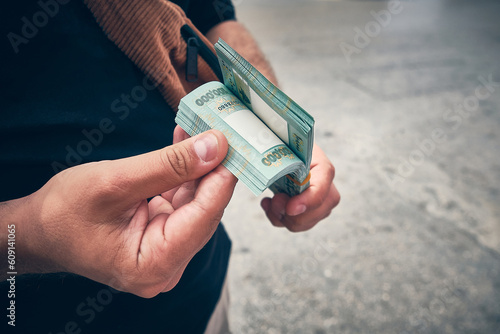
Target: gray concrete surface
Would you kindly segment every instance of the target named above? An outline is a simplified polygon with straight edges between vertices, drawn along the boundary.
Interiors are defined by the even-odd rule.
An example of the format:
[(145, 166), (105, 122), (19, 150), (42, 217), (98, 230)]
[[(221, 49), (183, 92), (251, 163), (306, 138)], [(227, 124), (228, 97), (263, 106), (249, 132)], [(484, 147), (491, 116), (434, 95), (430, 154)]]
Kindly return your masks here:
[[(316, 140), (325, 150), (337, 168), (336, 183), (342, 195), (340, 206), (329, 218), (308, 233), (294, 234), (270, 226), (260, 209), (259, 200), (240, 184), (223, 220), (234, 242), (229, 278), (232, 300), (231, 326), (234, 333), (500, 333), (500, 148), (500, 84), (483, 85), (484, 81), (500, 82), (500, 1), (451, 1), (401, 2), (401, 6), (378, 24), (373, 14), (389, 8), (386, 1), (236, 0), (238, 16), (256, 36), (276, 71), (284, 90), (316, 118)], [(348, 58), (340, 46), (357, 48)], [(363, 39), (359, 30), (369, 35)]]

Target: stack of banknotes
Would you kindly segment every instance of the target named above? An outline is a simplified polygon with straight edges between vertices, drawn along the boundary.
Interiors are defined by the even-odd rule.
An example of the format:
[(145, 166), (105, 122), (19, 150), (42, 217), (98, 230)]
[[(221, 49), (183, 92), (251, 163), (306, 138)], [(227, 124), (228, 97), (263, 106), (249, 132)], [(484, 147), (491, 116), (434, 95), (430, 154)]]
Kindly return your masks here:
[(176, 121), (186, 132), (192, 136), (211, 129), (216, 129), (224, 133), (229, 143), (229, 150), (223, 164), (230, 171), (256, 195), (269, 188), (276, 193), (286, 193), (291, 196), (299, 194), (309, 186), (310, 168), (314, 138), (313, 133), (314, 119), (291, 99), (268, 80), (249, 63), (222, 40), (218, 40), (215, 47), (225, 82), (209, 82), (199, 87), (184, 97), (179, 105)]

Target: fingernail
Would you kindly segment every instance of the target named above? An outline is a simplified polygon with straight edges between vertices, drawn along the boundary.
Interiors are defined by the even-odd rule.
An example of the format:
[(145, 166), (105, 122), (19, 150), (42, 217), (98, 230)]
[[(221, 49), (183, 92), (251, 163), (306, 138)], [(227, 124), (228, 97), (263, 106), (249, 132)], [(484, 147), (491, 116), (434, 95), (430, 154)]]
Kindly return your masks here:
[(300, 204), (294, 209), (296, 210), (292, 210), (291, 216), (296, 216), (301, 214), (305, 212), (307, 208), (306, 207), (304, 204)]
[(199, 158), (205, 162), (208, 162), (212, 160), (217, 156), (218, 148), (218, 141), (216, 136), (210, 133), (208, 133), (203, 135), (195, 141), (194, 146), (195, 151)]

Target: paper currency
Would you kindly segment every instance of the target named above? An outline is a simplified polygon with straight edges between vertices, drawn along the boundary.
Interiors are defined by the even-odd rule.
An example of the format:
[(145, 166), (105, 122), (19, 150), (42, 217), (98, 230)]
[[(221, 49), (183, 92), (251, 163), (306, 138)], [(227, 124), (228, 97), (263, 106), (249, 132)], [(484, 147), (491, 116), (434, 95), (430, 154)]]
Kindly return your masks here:
[(176, 121), (188, 134), (194, 135), (210, 129), (217, 129), (224, 133), (229, 142), (229, 150), (223, 164), (255, 194), (259, 194), (268, 187), (274, 192), (284, 192), (291, 196), (297, 195), (309, 186), (309, 170), (312, 154), (314, 121), (312, 117), (262, 75), (223, 41), (219, 40), (215, 46), (224, 78), (224, 84), (217, 82), (206, 83), (183, 98), (180, 103)]

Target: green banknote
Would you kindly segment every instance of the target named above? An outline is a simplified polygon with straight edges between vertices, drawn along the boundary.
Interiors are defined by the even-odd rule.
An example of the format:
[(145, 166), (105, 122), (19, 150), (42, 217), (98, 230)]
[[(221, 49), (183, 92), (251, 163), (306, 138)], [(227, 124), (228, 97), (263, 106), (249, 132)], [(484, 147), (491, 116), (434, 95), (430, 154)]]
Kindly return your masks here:
[(224, 78), (224, 84), (217, 82), (206, 83), (190, 93), (181, 100), (175, 121), (191, 136), (212, 129), (222, 130), (229, 142), (229, 151), (223, 164), (255, 194), (259, 194), (269, 187), (274, 193), (283, 192), (293, 196), (300, 193), (309, 186), (309, 171), (312, 153), (314, 119), (286, 95), (271, 83), (252, 66), (221, 39), (215, 46)]

